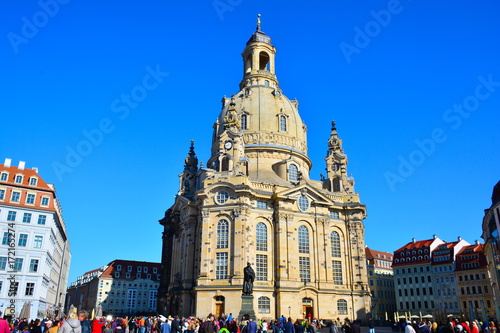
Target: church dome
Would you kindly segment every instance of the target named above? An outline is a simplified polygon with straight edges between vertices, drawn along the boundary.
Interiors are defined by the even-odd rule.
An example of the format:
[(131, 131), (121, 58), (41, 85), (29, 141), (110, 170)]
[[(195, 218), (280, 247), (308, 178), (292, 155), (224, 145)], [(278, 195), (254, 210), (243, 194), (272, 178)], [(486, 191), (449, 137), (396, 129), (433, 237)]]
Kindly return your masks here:
[(281, 91), (275, 72), (275, 59), (276, 49), (271, 43), (271, 38), (261, 31), (259, 23), (256, 31), (249, 40), (242, 54), (244, 67), (243, 78), (240, 84), (240, 91), (230, 98), (224, 97), (222, 101), (222, 110), (214, 126), (214, 133), (212, 149), (212, 156), (216, 155), (220, 150), (221, 135), (228, 129), (234, 133), (242, 133), (243, 147), (246, 155), (256, 151), (261, 152), (278, 153), (275, 158), (294, 157), (300, 160), (307, 171), (311, 168), (311, 163), (307, 155), (307, 140), (306, 135), (307, 129), (298, 112), (298, 101), (288, 99)]
[(281, 149), (285, 151), (292, 151), (300, 154), (307, 155), (306, 127), (301, 118), (298, 111), (298, 100), (291, 101), (278, 89), (265, 85), (265, 80), (246, 87), (231, 98), (223, 98), (223, 108), (218, 118), (218, 136), (226, 129), (231, 126), (230, 122), (236, 117), (237, 126), (233, 130), (243, 133), (246, 150), (252, 147), (275, 149)]

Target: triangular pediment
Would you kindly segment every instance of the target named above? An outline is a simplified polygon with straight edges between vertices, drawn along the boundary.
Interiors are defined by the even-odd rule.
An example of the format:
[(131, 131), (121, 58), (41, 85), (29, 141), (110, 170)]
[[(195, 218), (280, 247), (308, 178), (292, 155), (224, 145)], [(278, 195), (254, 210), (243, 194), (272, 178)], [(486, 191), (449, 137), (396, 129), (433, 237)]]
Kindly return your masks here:
[(331, 205), (335, 203), (332, 200), (318, 191), (318, 190), (311, 186), (307, 184), (302, 184), (302, 185), (276, 193), (276, 196), (280, 198), (292, 199), (296, 199), (302, 195), (306, 195), (310, 200), (316, 204), (325, 205)]
[(178, 211), (182, 210), (185, 206), (191, 202), (192, 201), (183, 196), (179, 195), (178, 194), (175, 198), (174, 204), (171, 207), (172, 211)]

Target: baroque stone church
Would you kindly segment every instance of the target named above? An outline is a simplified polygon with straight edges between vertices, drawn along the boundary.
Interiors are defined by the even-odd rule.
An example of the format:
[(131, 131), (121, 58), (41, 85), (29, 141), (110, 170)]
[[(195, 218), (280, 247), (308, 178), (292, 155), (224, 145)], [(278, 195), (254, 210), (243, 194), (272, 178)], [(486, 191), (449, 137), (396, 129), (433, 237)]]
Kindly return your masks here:
[(370, 309), (371, 298), (367, 281), (363, 221), (366, 217), (366, 210), (354, 188), (354, 179), (348, 176), (346, 168), (348, 161), (334, 123), (327, 143), (326, 174), (319, 180), (310, 179), (311, 161), (308, 156), (307, 129), (299, 114), (298, 100), (289, 100), (281, 91), (275, 71), (275, 49), (269, 36), (262, 32), (259, 19), (256, 31), (251, 35), (242, 54), (244, 74), (237, 93), (231, 97), (222, 99), (222, 109), (213, 127), (211, 155), (205, 166), (199, 165), (192, 142), (181, 176), (179, 190), (174, 203), (159, 222), (164, 226), (163, 238), (161, 283), (158, 294), (158, 312), (163, 314), (206, 317), (210, 312), (217, 316), (223, 313), (237, 315), (242, 307), (243, 270), (249, 262), (255, 272), (251, 305), (256, 318), (303, 317), (364, 319)]

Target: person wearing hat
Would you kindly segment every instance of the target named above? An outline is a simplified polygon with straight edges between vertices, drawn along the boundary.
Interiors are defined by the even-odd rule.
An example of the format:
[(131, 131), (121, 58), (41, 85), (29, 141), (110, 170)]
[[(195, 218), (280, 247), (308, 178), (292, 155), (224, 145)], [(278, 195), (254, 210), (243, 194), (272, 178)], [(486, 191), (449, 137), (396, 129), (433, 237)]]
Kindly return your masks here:
[(415, 329), (413, 328), (412, 323), (409, 319), (407, 322), (407, 324), (405, 328), (405, 333), (416, 333)]

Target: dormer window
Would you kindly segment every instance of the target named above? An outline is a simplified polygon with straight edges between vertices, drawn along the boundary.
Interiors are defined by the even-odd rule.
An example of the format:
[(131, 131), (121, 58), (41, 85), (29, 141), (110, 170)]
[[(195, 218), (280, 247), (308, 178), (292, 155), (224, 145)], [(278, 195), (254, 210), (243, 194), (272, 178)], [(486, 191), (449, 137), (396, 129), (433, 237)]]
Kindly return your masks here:
[(31, 185), (29, 186), (36, 186), (37, 184), (37, 178), (33, 177), (31, 177), (30, 180), (29, 184)]
[(8, 173), (4, 172), (2, 172), (0, 178), (1, 181), (7, 181), (8, 177)]
[(15, 179), (15, 183), (21, 184), (23, 180), (23, 176), (21, 175), (16, 175)]

